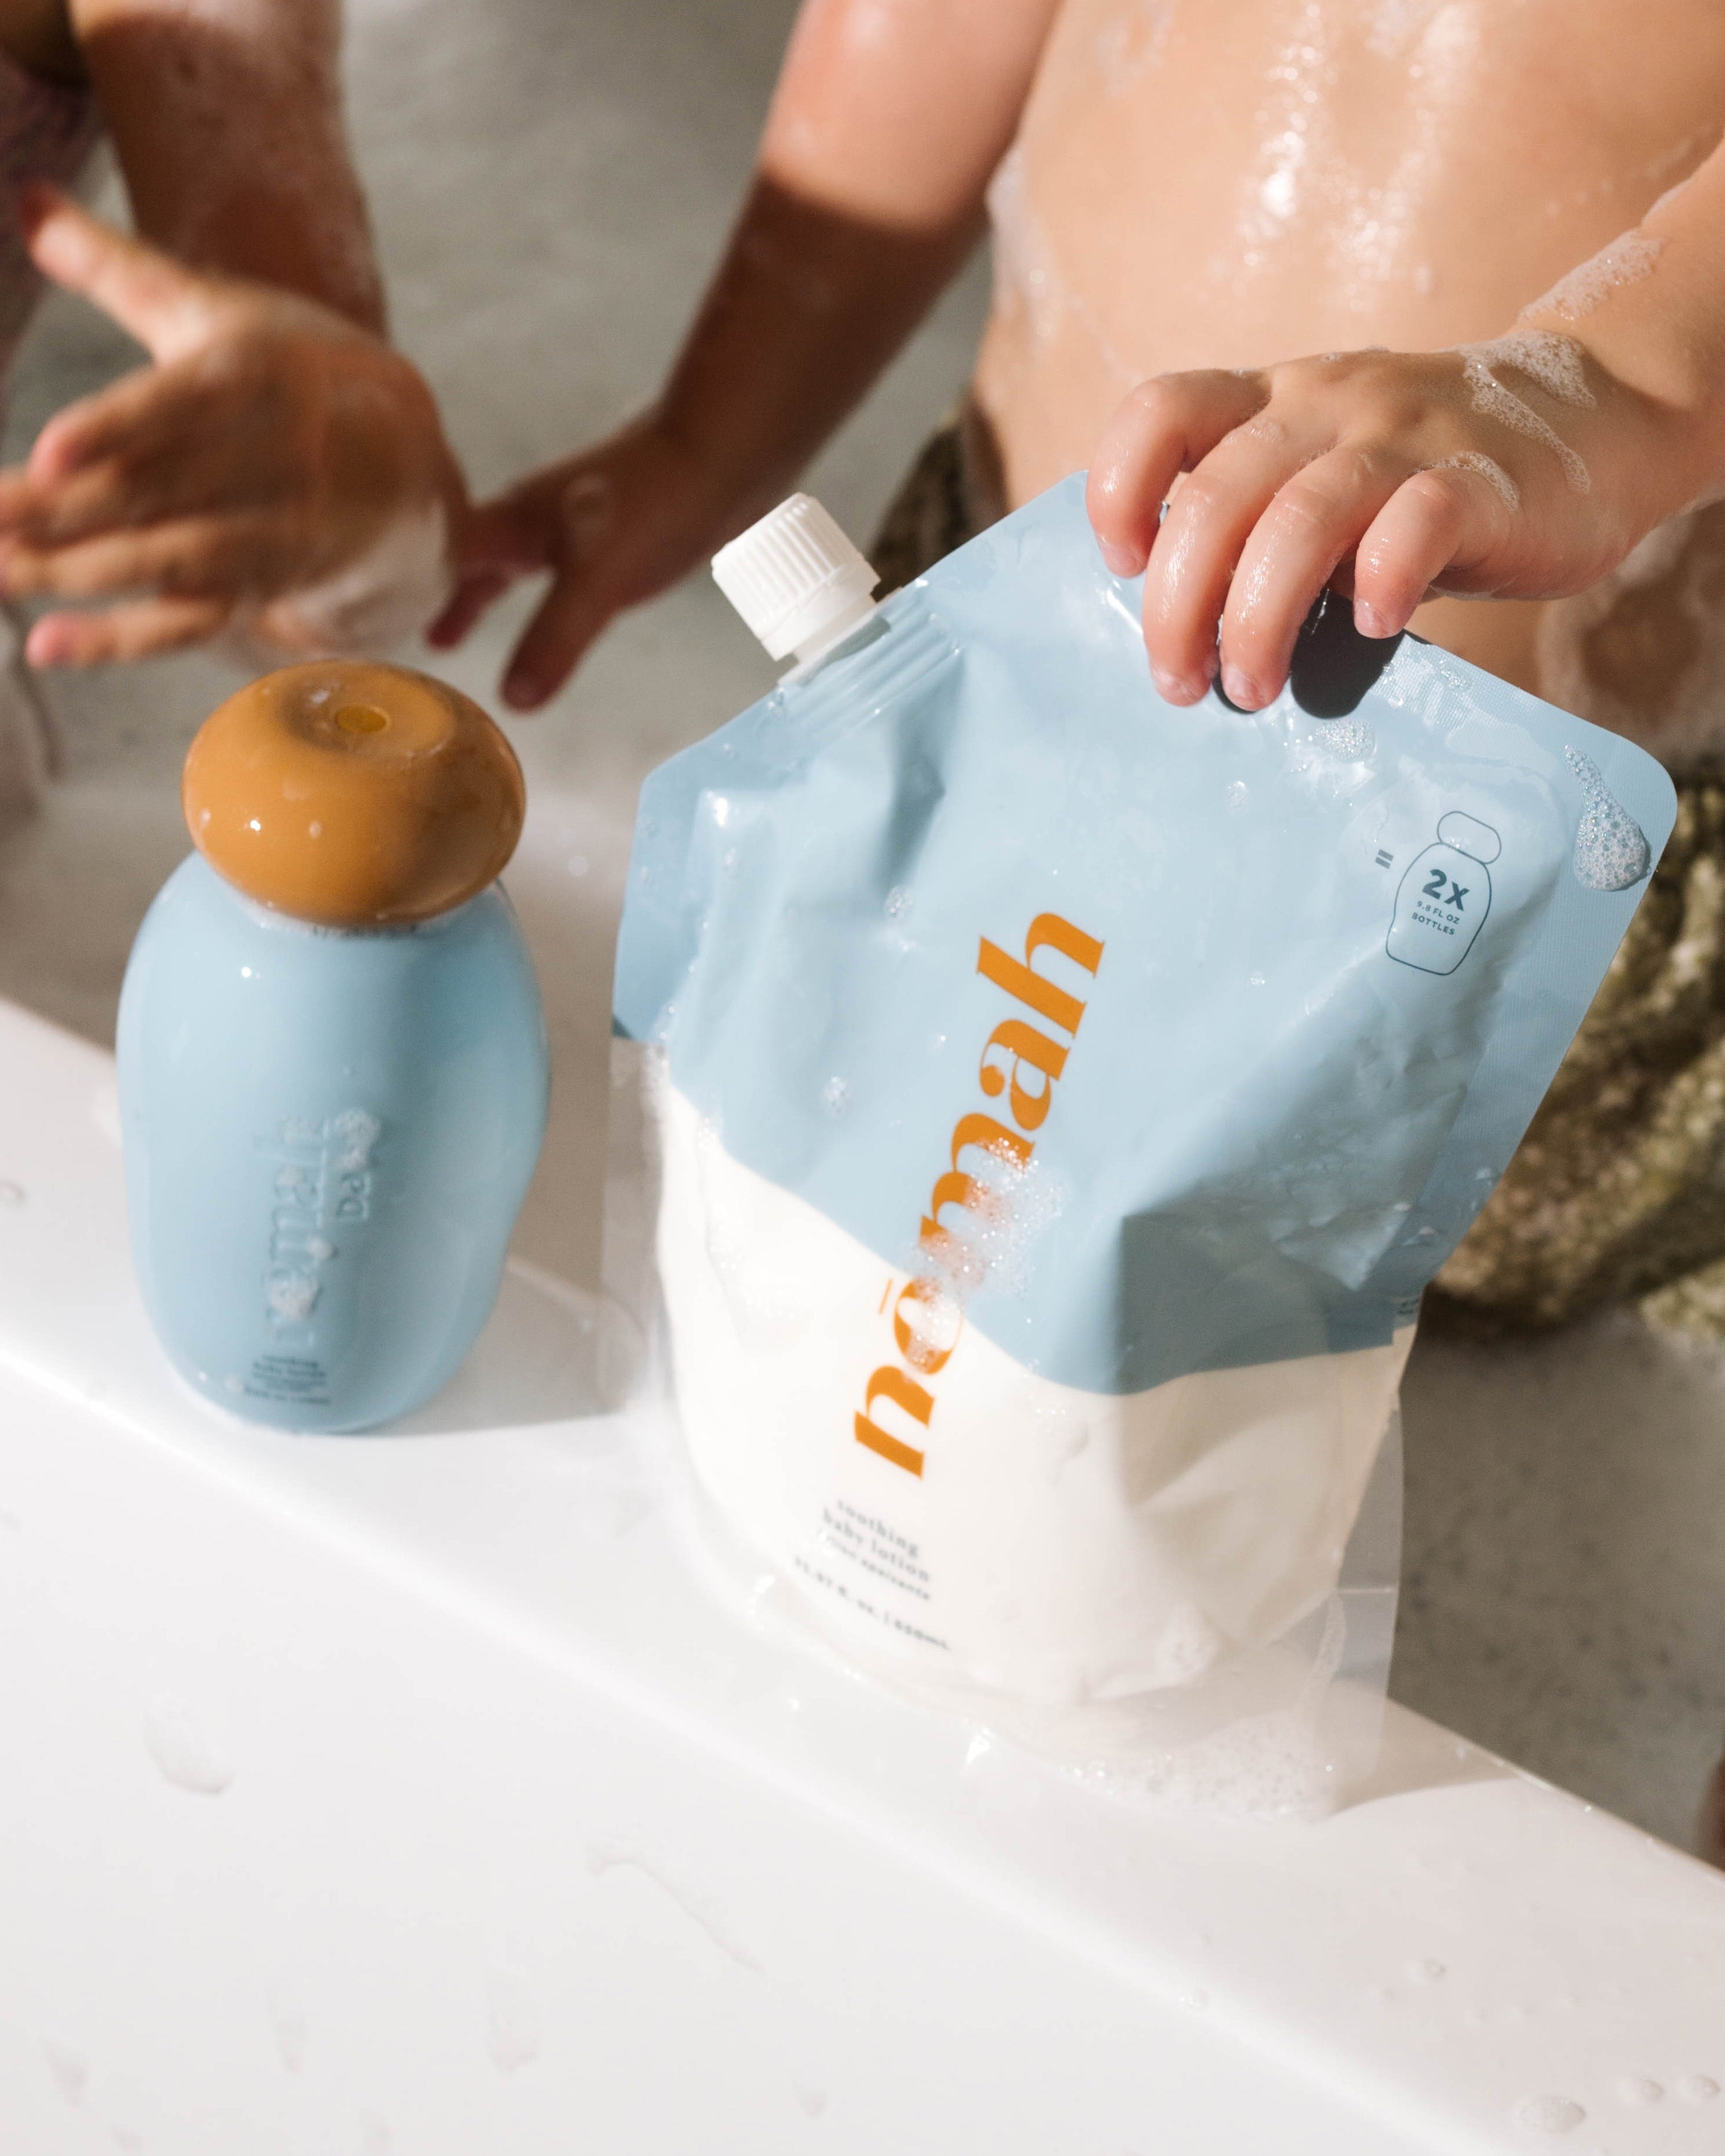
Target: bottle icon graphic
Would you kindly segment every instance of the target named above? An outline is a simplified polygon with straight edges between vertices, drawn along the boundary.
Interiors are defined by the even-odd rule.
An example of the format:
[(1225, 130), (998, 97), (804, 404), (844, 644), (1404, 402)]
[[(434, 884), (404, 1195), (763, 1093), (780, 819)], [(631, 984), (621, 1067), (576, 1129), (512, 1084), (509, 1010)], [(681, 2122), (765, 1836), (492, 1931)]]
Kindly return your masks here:
[(1502, 841), (1495, 829), (1459, 810), (1441, 816), (1436, 828), (1438, 842), (1422, 850), (1407, 870), (1398, 889), (1385, 947), (1389, 956), (1400, 963), (1435, 974), (1454, 973), (1471, 949), (1489, 911), (1492, 893), (1489, 866), (1501, 855)]

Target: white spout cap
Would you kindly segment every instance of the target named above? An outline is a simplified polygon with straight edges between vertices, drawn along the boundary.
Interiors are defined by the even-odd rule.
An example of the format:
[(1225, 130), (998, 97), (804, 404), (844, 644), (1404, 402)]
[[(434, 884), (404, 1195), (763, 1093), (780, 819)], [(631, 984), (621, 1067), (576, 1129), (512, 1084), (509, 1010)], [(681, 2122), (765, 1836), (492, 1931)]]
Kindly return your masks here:
[(790, 496), (714, 556), (711, 572), (722, 591), (773, 659), (794, 654), (800, 665), (811, 664), (875, 610), (871, 593), (880, 578), (832, 516), (808, 493)]

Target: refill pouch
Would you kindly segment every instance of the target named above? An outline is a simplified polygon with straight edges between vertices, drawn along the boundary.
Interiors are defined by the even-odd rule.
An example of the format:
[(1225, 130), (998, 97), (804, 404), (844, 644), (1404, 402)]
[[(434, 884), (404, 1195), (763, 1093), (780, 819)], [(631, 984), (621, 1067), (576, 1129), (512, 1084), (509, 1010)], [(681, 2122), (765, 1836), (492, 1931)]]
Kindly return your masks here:
[(1166, 706), (1153, 689), (1139, 628), (1141, 588), (1106, 572), (1086, 521), (1081, 475), (1013, 515), (873, 611), (865, 565), (806, 496), (744, 536), (730, 579), (776, 651), (816, 654), (742, 716), (651, 775), (642, 798), (617, 963), (619, 1129), (641, 1092), (653, 1161), (609, 1228), (612, 1289), (661, 1331), (686, 1460), (711, 1530), (856, 1663), (1079, 1766), (1186, 1797), (1272, 1810), (1316, 1810), (1371, 1761), (1393, 1621), (1399, 1532), (1398, 1385), (1425, 1288), (1497, 1183), (1615, 951), (1675, 815), (1670, 780), (1647, 754), (1413, 639), (1368, 645), (1336, 607), (1307, 624), (1289, 690), (1265, 711)]

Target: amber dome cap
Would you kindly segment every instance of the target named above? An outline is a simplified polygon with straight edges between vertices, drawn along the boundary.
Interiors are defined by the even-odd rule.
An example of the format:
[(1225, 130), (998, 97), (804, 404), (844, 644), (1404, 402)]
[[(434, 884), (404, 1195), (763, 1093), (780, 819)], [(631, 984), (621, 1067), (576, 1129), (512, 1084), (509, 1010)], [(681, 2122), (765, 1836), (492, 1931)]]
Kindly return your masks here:
[(334, 660), (293, 666), (265, 675), (226, 700), (198, 731), (186, 759), (181, 798), (193, 843), (219, 874), (253, 899), (308, 922), (347, 929), (412, 923), (450, 911), (488, 886), (511, 857), (524, 820), (525, 787), (517, 758), (495, 723), (465, 695), (419, 673), (391, 665)]

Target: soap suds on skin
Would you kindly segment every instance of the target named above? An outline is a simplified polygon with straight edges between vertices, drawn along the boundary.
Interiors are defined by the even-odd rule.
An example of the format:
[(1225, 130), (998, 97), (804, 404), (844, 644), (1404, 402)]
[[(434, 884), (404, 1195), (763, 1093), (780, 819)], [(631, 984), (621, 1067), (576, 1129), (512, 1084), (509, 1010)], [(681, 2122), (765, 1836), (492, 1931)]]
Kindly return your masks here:
[(1468, 472), (1484, 480), (1508, 510), (1514, 513), (1519, 509), (1521, 498), (1518, 487), (1507, 472), (1491, 457), (1481, 452), (1468, 450), (1456, 453), (1429, 468), (1436, 470), (1456, 470)]
[(1665, 248), (1665, 242), (1636, 228), (1625, 233), (1568, 273), (1523, 311), (1523, 318), (1538, 314), (1553, 314), (1572, 321), (1593, 311), (1615, 291), (1649, 276)]
[(1547, 331), (1522, 331), (1486, 342), (1458, 348), (1474, 411), (1543, 444), (1557, 457), (1571, 490), (1582, 494), (1590, 492), (1590, 476), (1584, 461), (1529, 404), (1501, 382), (1495, 370), (1507, 367), (1525, 374), (1555, 402), (1579, 408), (1591, 408), (1596, 402), (1587, 385), (1581, 348), (1574, 340)]

